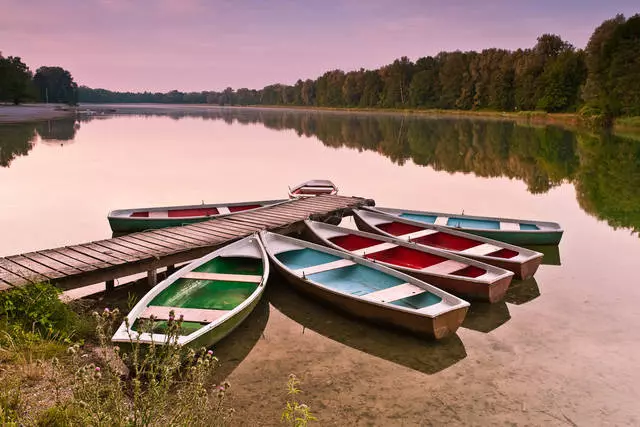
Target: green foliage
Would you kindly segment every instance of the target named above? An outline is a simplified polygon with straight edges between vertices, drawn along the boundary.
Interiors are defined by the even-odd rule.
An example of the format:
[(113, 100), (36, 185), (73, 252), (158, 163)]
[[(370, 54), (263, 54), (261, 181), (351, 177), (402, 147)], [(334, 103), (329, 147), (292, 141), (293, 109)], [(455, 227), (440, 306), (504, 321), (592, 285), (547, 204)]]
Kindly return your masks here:
[(27, 65), (23, 63), (20, 57), (14, 57), (10, 56), (5, 59), (0, 52), (0, 102), (7, 101), (18, 104), (26, 100), (31, 97), (33, 93), (31, 80), (32, 74)]
[(19, 425), (19, 424), (23, 410), (23, 404), (21, 396), (21, 384), (15, 379), (11, 379), (8, 383), (4, 383), (2, 388), (0, 388), (0, 425), (5, 426)]
[(300, 382), (294, 374), (290, 374), (287, 386), (287, 393), (289, 397), (281, 417), (281, 421), (290, 426), (297, 427), (303, 427), (307, 426), (309, 422), (318, 420), (312, 413), (308, 405), (299, 403), (294, 397), (302, 391), (298, 387)]
[[(116, 426), (198, 425), (224, 425), (230, 418), (233, 412), (224, 406), (228, 383), (210, 386), (217, 359), (205, 348), (198, 351), (183, 349), (178, 343), (182, 321), (171, 319), (168, 323), (165, 341), (148, 345), (140, 343), (138, 336), (131, 336), (125, 351), (114, 345), (109, 340), (119, 319), (119, 312), (106, 310), (101, 313), (94, 313), (99, 346), (96, 353), (100, 355), (100, 362), (88, 363), (80, 345), (71, 346), (69, 350), (75, 370), (72, 399), (64, 401), (58, 398), (54, 407), (43, 413), (39, 421), (40, 425), (53, 425), (54, 421), (76, 420), (77, 425)], [(155, 326), (152, 318), (138, 327), (139, 333), (150, 333)], [(52, 388), (56, 389), (59, 381), (54, 370), (51, 375)]]
[(78, 86), (74, 81), (70, 72), (60, 67), (40, 67), (33, 78), (33, 81), (38, 91), (39, 97), (41, 101), (56, 103), (63, 103), (75, 106), (78, 102)]
[(31, 284), (0, 293), (0, 317), (4, 329), (20, 330), (29, 333), (39, 334), (49, 337), (54, 335), (61, 340), (69, 340), (72, 336), (79, 317), (64, 303), (59, 298), (61, 291), (51, 284), (45, 283)]

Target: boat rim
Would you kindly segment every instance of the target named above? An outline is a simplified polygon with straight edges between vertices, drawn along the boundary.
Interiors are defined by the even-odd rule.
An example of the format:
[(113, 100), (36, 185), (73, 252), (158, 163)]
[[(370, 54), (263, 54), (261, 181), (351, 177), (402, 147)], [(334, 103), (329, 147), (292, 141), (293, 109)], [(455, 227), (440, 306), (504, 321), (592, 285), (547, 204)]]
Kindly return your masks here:
[(160, 345), (165, 345), (167, 338), (167, 334), (151, 333), (140, 333), (131, 329), (133, 324), (148, 305), (158, 294), (170, 286), (185, 273), (194, 269), (221, 255), (225, 250), (254, 241), (260, 252), (263, 265), (263, 272), (261, 280), (257, 285), (256, 290), (241, 303), (225, 314), (188, 335), (178, 336), (177, 345), (184, 345), (198, 338), (231, 318), (244, 309), (258, 298), (264, 292), (269, 273), (269, 265), (268, 256), (264, 246), (256, 232), (246, 237), (216, 250), (207, 255), (189, 263), (166, 278), (144, 295), (130, 311), (127, 317), (131, 327), (127, 328), (124, 320), (111, 339), (114, 342), (130, 342), (135, 339), (145, 344), (154, 343)]
[[(489, 255), (481, 255), (484, 257), (504, 261), (516, 261), (522, 258), (522, 262), (532, 260), (543, 257), (543, 253), (519, 246), (489, 238), (461, 231), (451, 227), (420, 222), (388, 214), (378, 211), (374, 211), (367, 209), (352, 209), (353, 215), (356, 216), (373, 227), (380, 230), (384, 235), (389, 236), (390, 234), (385, 232), (376, 225), (372, 224), (363, 217), (362, 213), (384, 218), (392, 221), (397, 221), (408, 224), (435, 230), (445, 233), (450, 233), (457, 236), (479, 241), (503, 248), (512, 250), (518, 252), (518, 255), (512, 258), (505, 258), (493, 257)], [(457, 251), (445, 250), (449, 252), (456, 252), (464, 257), (464, 253)]]
[[(484, 280), (479, 278), (485, 275), (476, 277), (456, 276), (448, 274), (426, 272), (420, 269), (402, 266), (390, 267), (393, 268), (399, 268), (416, 273), (432, 275), (442, 277), (453, 277), (457, 280), (473, 283), (481, 282), (490, 285), (507, 277), (515, 276), (513, 272), (475, 259), (465, 257), (456, 253), (446, 251), (412, 242), (402, 240), (396, 237), (390, 237), (385, 235), (375, 234), (360, 230), (355, 230), (314, 221), (308, 219), (304, 221), (306, 226), (317, 236), (325, 242), (332, 248), (352, 254), (352, 251), (343, 249), (315, 231), (322, 228), (328, 228), (332, 230), (360, 236), (395, 244), (404, 247), (422, 252), (445, 257), (452, 260), (462, 262), (469, 265), (484, 269), (488, 273), (494, 273), (489, 278)], [(388, 266), (393, 266), (395, 265), (381, 260), (376, 262)]]
[[(139, 208), (119, 209), (110, 211), (107, 216), (108, 219), (124, 219), (133, 221), (138, 220), (146, 221), (167, 220), (195, 219), (202, 218), (216, 218), (234, 215), (238, 213), (257, 210), (282, 204), (291, 201), (290, 199), (275, 199), (273, 200), (266, 200), (245, 202), (223, 203), (214, 203), (191, 205), (184, 205), (144, 208)], [(182, 217), (154, 218), (144, 217), (136, 217), (124, 216), (137, 212), (152, 212), (165, 211), (184, 209), (190, 209), (218, 207), (229, 207), (249, 205), (258, 204), (264, 205), (256, 208), (222, 214), (205, 215)]]
[[(347, 253), (306, 241), (262, 230), (260, 234), (265, 249), (269, 255), (271, 261), (293, 275), (325, 291), (351, 299), (372, 304), (382, 308), (396, 310), (431, 319), (462, 308), (469, 307), (470, 303), (435, 286), (404, 273), (383, 265), (369, 261), (363, 258)], [(272, 237), (279, 238), (294, 244), (334, 255), (382, 272), (406, 281), (406, 283), (412, 284), (421, 288), (441, 298), (441, 301), (433, 305), (436, 306), (441, 305), (440, 310), (436, 313), (421, 312), (417, 310), (391, 304), (376, 301), (338, 291), (334, 289), (315, 281), (311, 280), (307, 277), (303, 279), (295, 274), (291, 269), (278, 260), (271, 250), (267, 239)]]
[(562, 226), (556, 222), (536, 220), (509, 218), (485, 216), (460, 214), (403, 209), (398, 208), (374, 207), (365, 206), (361, 209), (388, 215), (397, 216), (403, 219), (407, 219), (400, 216), (399, 214), (405, 213), (419, 215), (419, 214), (440, 217), (462, 217), (470, 219), (485, 220), (489, 220), (501, 222), (507, 222), (519, 224), (528, 223), (536, 225), (543, 225), (549, 229), (527, 230), (510, 230), (492, 229), (474, 228), (470, 227), (458, 228), (454, 226), (444, 225), (446, 227), (454, 229), (480, 231), (482, 232), (507, 233), (537, 234), (542, 233), (560, 233), (564, 232)]

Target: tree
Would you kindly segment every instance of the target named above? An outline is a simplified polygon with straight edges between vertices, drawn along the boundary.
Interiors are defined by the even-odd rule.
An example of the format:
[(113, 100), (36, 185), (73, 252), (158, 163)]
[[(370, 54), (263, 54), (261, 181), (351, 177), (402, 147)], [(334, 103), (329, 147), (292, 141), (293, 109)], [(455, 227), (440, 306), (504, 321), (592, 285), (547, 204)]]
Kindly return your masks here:
[(78, 87), (70, 73), (70, 72), (60, 67), (41, 67), (37, 70), (33, 79), (41, 100), (48, 102), (59, 103), (63, 103), (71, 105), (77, 104), (78, 100)]
[(7, 101), (12, 102), (17, 105), (31, 96), (31, 83), (32, 75), (27, 65), (22, 62), (20, 57), (14, 57), (10, 56), (5, 58), (0, 54), (0, 101)]

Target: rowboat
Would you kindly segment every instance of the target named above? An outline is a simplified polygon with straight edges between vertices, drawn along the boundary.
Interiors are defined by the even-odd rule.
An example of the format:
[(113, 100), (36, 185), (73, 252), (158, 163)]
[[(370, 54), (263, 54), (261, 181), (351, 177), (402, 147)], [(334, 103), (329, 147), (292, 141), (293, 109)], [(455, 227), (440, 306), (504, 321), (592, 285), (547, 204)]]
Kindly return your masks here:
[(338, 187), (329, 180), (311, 180), (302, 183), (291, 188), (289, 188), (289, 198), (295, 198), (308, 197), (325, 194), (334, 195), (338, 193)]
[[(321, 304), (297, 292), (292, 292), (290, 287), (279, 281), (269, 282), (268, 297), (269, 303), (279, 312), (298, 324), (290, 327), (288, 333), (297, 332), (305, 337), (310, 330), (342, 345), (387, 361), (427, 374), (434, 374), (450, 367), (466, 357), (465, 346), (457, 335), (453, 335), (445, 339), (434, 343), (409, 333), (399, 333), (394, 329), (381, 327), (369, 322), (364, 322), (352, 316), (345, 316), (325, 304)], [(222, 347), (218, 344), (216, 354), (220, 360), (225, 360), (220, 353)], [(469, 314), (466, 315), (463, 327), (467, 321)], [(474, 304), (469, 308), (473, 309)]]
[(113, 232), (134, 232), (189, 224), (208, 220), (217, 217), (226, 216), (236, 213), (277, 204), (287, 201), (285, 198), (278, 200), (256, 201), (236, 203), (226, 203), (191, 205), (148, 208), (140, 208), (116, 210), (111, 211), (108, 215), (109, 224)]
[[(170, 318), (183, 319), (181, 333), (177, 340), (177, 345), (187, 345), (195, 347), (209, 347), (227, 335), (247, 317), (258, 303), (264, 291), (269, 272), (268, 258), (261, 242), (257, 235), (252, 235), (213, 252), (187, 265), (171, 275), (152, 289), (136, 304), (127, 317), (128, 321), (122, 323), (111, 339), (115, 342), (130, 342), (139, 340), (143, 344), (165, 344), (168, 340), (166, 333)], [(153, 322), (150, 330), (143, 325), (149, 321)]]
[(282, 235), (261, 231), (260, 236), (272, 262), (290, 284), (299, 290), (355, 316), (405, 329), (414, 333), (440, 339), (455, 332), (464, 319), (469, 303), (415, 278), (390, 268), (344, 252)]
[(513, 273), (504, 269), (427, 246), (417, 245), (395, 238), (335, 226), (318, 222), (306, 220), (305, 225), (310, 239), (317, 243), (354, 254), (395, 269), (432, 284), (446, 291), (467, 299), (475, 299), (496, 302), (503, 298), (513, 277)]
[(558, 223), (532, 220), (467, 215), (463, 214), (459, 215), (448, 213), (422, 211), (377, 207), (372, 210), (416, 221), (439, 225), (460, 230), (469, 233), (516, 245), (558, 245), (563, 235), (563, 230)]
[(416, 244), (428, 246), (493, 265), (514, 272), (517, 279), (525, 279), (533, 276), (543, 258), (543, 254), (527, 249), (483, 237), (470, 234), (446, 227), (402, 218), (368, 210), (354, 210), (354, 217), (357, 227), (361, 230), (406, 240)]

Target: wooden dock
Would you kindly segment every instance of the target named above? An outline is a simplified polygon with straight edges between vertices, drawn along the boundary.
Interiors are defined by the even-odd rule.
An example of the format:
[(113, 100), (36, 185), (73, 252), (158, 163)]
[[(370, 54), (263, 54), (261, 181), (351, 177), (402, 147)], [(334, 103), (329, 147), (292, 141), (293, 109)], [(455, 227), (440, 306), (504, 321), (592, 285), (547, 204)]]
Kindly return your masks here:
[(65, 290), (102, 282), (106, 282), (107, 289), (112, 288), (115, 279), (147, 271), (151, 284), (155, 283), (157, 269), (164, 267), (171, 269), (174, 265), (201, 257), (219, 247), (263, 229), (286, 233), (295, 232), (300, 228), (303, 220), (308, 218), (321, 219), (336, 215), (349, 214), (351, 209), (373, 203), (363, 198), (330, 195), (323, 195), (310, 198), (295, 200), (274, 206), (257, 209), (190, 225), (134, 233), (119, 237), (70, 246), (27, 253), (0, 258), (0, 291), (30, 283), (49, 282)]

